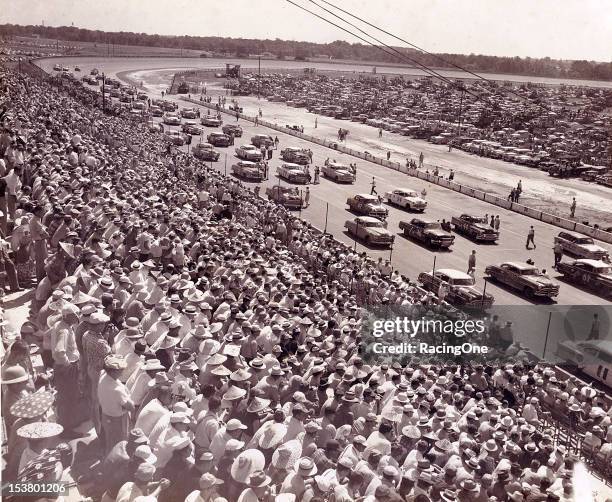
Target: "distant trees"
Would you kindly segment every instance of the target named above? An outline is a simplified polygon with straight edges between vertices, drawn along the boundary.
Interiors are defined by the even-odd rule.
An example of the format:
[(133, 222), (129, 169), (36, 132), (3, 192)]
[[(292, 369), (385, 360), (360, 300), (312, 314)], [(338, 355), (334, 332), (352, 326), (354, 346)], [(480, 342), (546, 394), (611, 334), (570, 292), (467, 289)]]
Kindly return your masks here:
[[(98, 30), (90, 30), (73, 27), (27, 26), (5, 24), (0, 26), (0, 36), (26, 36), (37, 34), (42, 37), (68, 41), (91, 42), (96, 43), (190, 49), (220, 53), (226, 53), (240, 57), (267, 52), (275, 55), (279, 58), (292, 58), (303, 60), (319, 55), (325, 55), (335, 59), (411, 64), (409, 60), (400, 58), (373, 46), (343, 41), (337, 41), (327, 44), (270, 39), (262, 40), (216, 37), (172, 36), (127, 32), (105, 32)], [(473, 71), (496, 73), (517, 74), (551, 77), (562, 77), (602, 80), (612, 80), (612, 62), (574, 61), (553, 60), (547, 57), (538, 59), (534, 58), (504, 57), (471, 54), (467, 55), (453, 54), (425, 54), (409, 48), (396, 48), (409, 58), (429, 67), (440, 68), (451, 67), (457, 65)]]

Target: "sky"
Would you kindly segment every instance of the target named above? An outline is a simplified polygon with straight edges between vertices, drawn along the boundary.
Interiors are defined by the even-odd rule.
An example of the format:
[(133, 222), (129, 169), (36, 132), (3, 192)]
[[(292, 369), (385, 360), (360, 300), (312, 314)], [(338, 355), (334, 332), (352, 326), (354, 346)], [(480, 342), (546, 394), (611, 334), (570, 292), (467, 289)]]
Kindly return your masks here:
[[(328, 0), (333, 3), (431, 52), (469, 53), (509, 56), (612, 61), (612, 0)], [(318, 42), (341, 40), (356, 42), (360, 41), (291, 4), (286, 0), (0, 0), (0, 23), (27, 24), (54, 26), (71, 26), (108, 31), (126, 31), (172, 35), (222, 36), (263, 39), (270, 38)], [(291, 0), (330, 18), (312, 2), (325, 5), (319, 0)], [(401, 46), (399, 42), (378, 32), (377, 37), (389, 44)]]

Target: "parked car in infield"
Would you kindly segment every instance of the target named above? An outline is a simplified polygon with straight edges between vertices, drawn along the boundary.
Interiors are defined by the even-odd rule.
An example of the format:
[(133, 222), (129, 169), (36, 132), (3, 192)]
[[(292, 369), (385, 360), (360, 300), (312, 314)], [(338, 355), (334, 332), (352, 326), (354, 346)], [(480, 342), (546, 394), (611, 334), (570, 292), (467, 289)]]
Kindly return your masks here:
[[(90, 72), (90, 76), (91, 75), (95, 76), (99, 74), (99, 70), (97, 68), (93, 68)], [(57, 64), (56, 66), (58, 66)]]
[(458, 217), (453, 216), (451, 219), (451, 223), (454, 227), (455, 232), (465, 235), (478, 242), (494, 242), (498, 240), (500, 233), (490, 226), (486, 218), (463, 213)]
[(306, 171), (305, 167), (293, 163), (285, 162), (277, 168), (277, 173), (279, 177), (288, 181), (292, 183), (307, 184), (309, 181), (309, 177)]
[(387, 229), (387, 223), (374, 217), (364, 216), (360, 216), (346, 221), (344, 226), (351, 235), (371, 245), (376, 245), (391, 246), (396, 236)]
[(344, 164), (334, 161), (329, 161), (320, 168), (322, 175), (327, 178), (336, 182), (341, 183), (354, 183), (356, 178), (355, 175), (349, 167)]
[(217, 147), (227, 147), (231, 145), (231, 140), (229, 136), (223, 133), (217, 132), (211, 132), (207, 137), (207, 142)]
[(378, 197), (374, 195), (362, 193), (352, 196), (347, 199), (347, 204), (350, 210), (358, 214), (362, 215), (375, 217), (381, 219), (386, 219), (389, 211), (384, 205), (382, 205)]
[(198, 159), (206, 161), (218, 161), (221, 153), (215, 150), (212, 144), (208, 143), (197, 143), (192, 147), (191, 151), (194, 156)]
[(459, 307), (476, 307), (489, 308), (494, 302), (494, 297), (487, 293), (484, 294), (475, 287), (475, 278), (464, 272), (453, 269), (438, 269), (434, 271), (420, 273), (417, 280), (422, 284), (423, 288), (437, 295), (441, 284), (445, 282), (448, 286), (448, 292), (444, 300), (453, 305)]
[(223, 125), (222, 129), (223, 133), (227, 134), (228, 136), (231, 134), (235, 137), (242, 137), (243, 131), (241, 126), (236, 124), (225, 124), (227, 125)]
[(404, 188), (399, 188), (385, 193), (384, 197), (386, 198), (388, 203), (408, 210), (422, 212), (426, 209), (427, 203), (415, 190)]
[(203, 131), (201, 127), (197, 125), (197, 121), (187, 120), (182, 125), (181, 130), (185, 133), (193, 135), (201, 135)]
[(275, 185), (275, 186), (266, 188), (266, 194), (268, 199), (278, 203), (289, 209), (299, 210), (303, 204), (302, 198), (296, 188)]
[(411, 238), (419, 241), (431, 247), (442, 248), (450, 248), (454, 242), (455, 236), (450, 233), (443, 230), (440, 223), (436, 221), (418, 218), (414, 218), (409, 221), (400, 221), (399, 228), (403, 231), (404, 235)]
[(263, 134), (257, 134), (251, 137), (251, 143), (260, 149), (264, 144), (267, 148), (274, 145), (274, 140), (271, 136)]
[(172, 112), (168, 112), (163, 115), (163, 123), (167, 125), (180, 125), (181, 123), (181, 118), (176, 113)]
[(200, 120), (201, 124), (207, 127), (218, 127), (222, 125), (222, 119), (212, 115), (208, 116), (202, 116)]
[(563, 275), (565, 279), (569, 282), (587, 287), (604, 296), (612, 297), (612, 265), (601, 260), (583, 259), (579, 259), (570, 261), (558, 263), (556, 270)]
[(160, 107), (156, 106), (151, 106), (149, 112), (150, 110), (151, 115), (155, 117), (162, 117), (164, 112), (163, 111)]
[(262, 167), (259, 163), (255, 162), (241, 160), (233, 164), (231, 168), (234, 175), (242, 179), (250, 181), (262, 181), (264, 172)]
[(236, 155), (239, 159), (258, 162), (262, 160), (262, 155), (260, 150), (256, 147), (252, 145), (243, 144), (235, 149)]
[(535, 266), (521, 262), (505, 262), (498, 265), (490, 265), (486, 267), (485, 274), (495, 281), (506, 285), (520, 292), (526, 297), (543, 298), (552, 298), (558, 296), (559, 292), (559, 285), (555, 283), (545, 275)]
[(301, 148), (297, 147), (287, 147), (281, 151), (281, 158), (285, 161), (291, 163), (302, 165), (306, 165), (310, 162), (310, 158), (308, 153), (306, 149)]
[(182, 108), (180, 112), (181, 117), (185, 119), (197, 119), (197, 112), (195, 108)]
[(561, 231), (554, 239), (554, 244), (560, 244), (564, 254), (579, 258), (609, 261), (610, 258), (609, 253), (605, 248), (595, 244), (592, 238), (576, 232), (566, 231)]

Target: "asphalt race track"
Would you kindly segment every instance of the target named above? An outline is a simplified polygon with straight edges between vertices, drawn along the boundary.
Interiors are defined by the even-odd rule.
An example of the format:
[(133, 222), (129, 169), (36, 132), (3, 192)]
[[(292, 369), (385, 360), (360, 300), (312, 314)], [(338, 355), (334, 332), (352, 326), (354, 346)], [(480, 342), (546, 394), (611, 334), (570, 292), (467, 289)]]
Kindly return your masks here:
[[(479, 288), (484, 288), (484, 270), (487, 265), (509, 261), (524, 261), (530, 257), (538, 267), (547, 269), (550, 276), (560, 284), (560, 293), (556, 300), (557, 304), (570, 305), (611, 304), (605, 298), (565, 282), (552, 270), (553, 258), (552, 248), (554, 236), (559, 232), (558, 228), (431, 184), (381, 166), (353, 158), (330, 149), (277, 132), (241, 119), (238, 123), (244, 128), (243, 138), (237, 138), (235, 147), (219, 148), (221, 156), (215, 166), (221, 171), (231, 172), (231, 166), (235, 161), (234, 148), (242, 143), (249, 143), (253, 133), (264, 133), (279, 137), (280, 144), (270, 164), (270, 178), (262, 183), (261, 193), (265, 195), (265, 187), (280, 183), (288, 185), (275, 176), (276, 168), (280, 163), (280, 149), (289, 146), (309, 148), (313, 151), (313, 164), (321, 166), (327, 158), (347, 163), (357, 162), (358, 176), (355, 185), (341, 185), (321, 177), (321, 184), (310, 186), (310, 206), (301, 212), (302, 217), (320, 229), (324, 228), (328, 207), (327, 231), (343, 242), (354, 244), (354, 240), (345, 233), (344, 223), (355, 216), (347, 210), (346, 199), (351, 195), (370, 192), (372, 177), (376, 177), (376, 191), (381, 195), (394, 188), (404, 187), (418, 190), (426, 189), (428, 206), (424, 217), (436, 220), (447, 219), (464, 212), (478, 215), (499, 214), (501, 219), (500, 238), (497, 244), (478, 244), (457, 233), (455, 242), (450, 251), (435, 252), (402, 236), (398, 227), (400, 220), (410, 220), (415, 214), (389, 206), (388, 228), (397, 235), (392, 252), (388, 249), (367, 248), (360, 241), (356, 244), (358, 251), (366, 250), (373, 257), (391, 258), (392, 266), (415, 281), (420, 272), (430, 270), (436, 256), (436, 268), (451, 268), (467, 271), (468, 254), (475, 248), (477, 254), (476, 281)], [(139, 68), (138, 60), (120, 60), (118, 64), (101, 65), (99, 59), (91, 63), (80, 57), (78, 63), (82, 71), (77, 77), (87, 74), (95, 65), (108, 76), (126, 71), (127, 63), (133, 63), (134, 70)], [(493, 294), (497, 305), (529, 305), (533, 302), (508, 289), (489, 282), (486, 291)], [(528, 251), (524, 248), (529, 225), (534, 225), (537, 249)], [(51, 71), (54, 63), (74, 65), (73, 59), (58, 59), (41, 60), (40, 65), (43, 69)], [(179, 96), (174, 95), (167, 98), (178, 102), (180, 107), (193, 105), (182, 101)], [(234, 117), (223, 113), (224, 123), (237, 121)], [(266, 118), (266, 101), (261, 100), (260, 105)], [(206, 134), (217, 129), (204, 127), (204, 142)], [(151, 98), (162, 97), (154, 92), (149, 92)], [(199, 141), (198, 136), (193, 136), (193, 144)], [(609, 250), (610, 245), (598, 242)], [(295, 185), (304, 190), (305, 186)]]

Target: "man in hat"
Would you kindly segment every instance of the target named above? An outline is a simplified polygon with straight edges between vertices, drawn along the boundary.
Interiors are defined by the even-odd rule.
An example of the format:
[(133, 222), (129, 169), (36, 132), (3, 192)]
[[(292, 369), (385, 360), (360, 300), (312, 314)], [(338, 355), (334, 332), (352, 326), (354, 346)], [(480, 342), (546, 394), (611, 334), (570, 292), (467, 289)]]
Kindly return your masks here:
[(184, 502), (206, 502), (218, 500), (221, 498), (218, 492), (218, 487), (223, 484), (223, 481), (215, 476), (211, 473), (203, 473), (199, 480), (199, 489), (193, 491), (187, 495)]
[(108, 355), (105, 359), (102, 373), (97, 386), (97, 394), (101, 412), (101, 424), (106, 452), (110, 451), (118, 442), (127, 439), (130, 412), (135, 412), (135, 407), (128, 390), (120, 380), (122, 372), (125, 367), (125, 360), (113, 355)]
[(79, 377), (79, 355), (74, 332), (78, 322), (78, 318), (71, 308), (64, 306), (61, 311), (61, 317), (51, 328), (51, 335), (52, 353), (54, 364), (54, 381), (57, 392), (57, 414), (58, 422), (64, 426), (64, 436), (72, 435), (76, 437), (77, 433), (73, 429), (80, 423), (80, 418), (76, 410), (75, 404), (78, 400), (80, 388), (77, 384)]
[(131, 502), (137, 499), (144, 500), (153, 500), (157, 501), (160, 493), (172, 484), (168, 479), (162, 478), (159, 482), (154, 482), (154, 478), (156, 473), (156, 467), (147, 462), (142, 462), (136, 469), (132, 477), (133, 481), (126, 482), (118, 491), (115, 502)]
[(148, 445), (148, 440), (144, 433), (141, 429), (132, 429), (129, 433), (127, 439), (120, 441), (111, 449), (102, 462), (102, 466), (96, 480), (109, 499), (115, 499), (120, 488), (132, 478), (134, 466), (133, 460), (136, 449), (142, 445)]
[(271, 480), (270, 476), (266, 475), (264, 471), (254, 471), (249, 477), (246, 483), (248, 487), (239, 495), (237, 502), (258, 502), (258, 501), (271, 499), (272, 493), (270, 486)]

